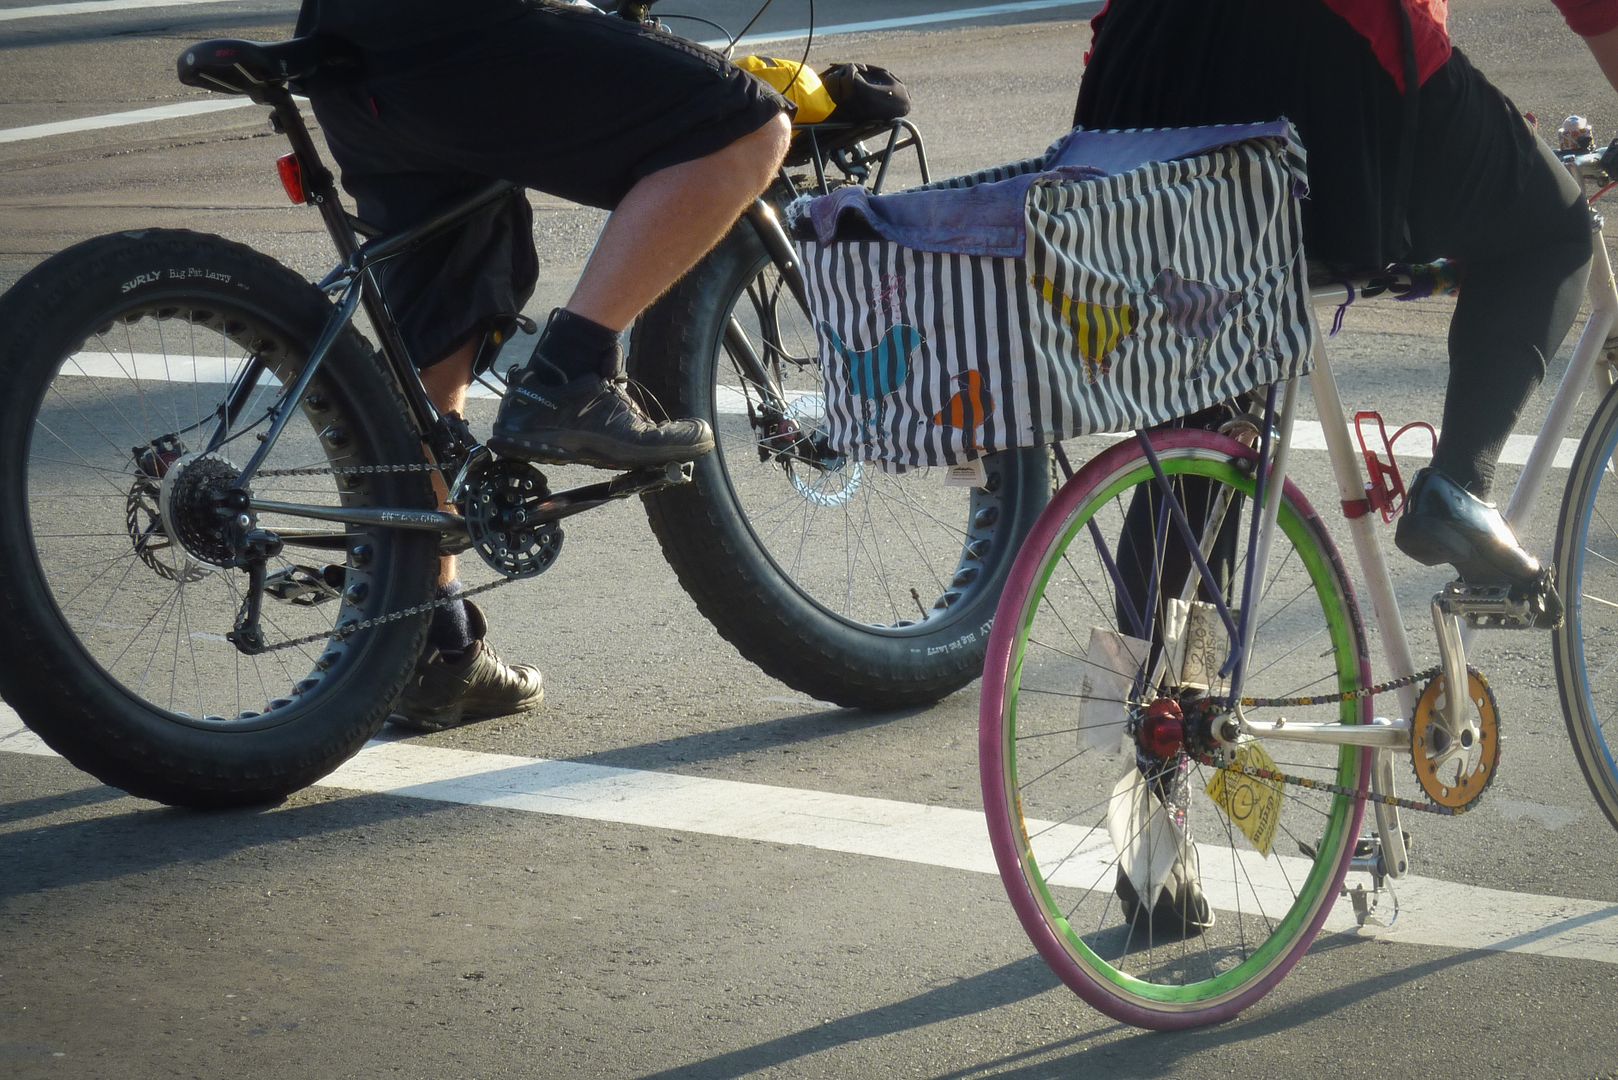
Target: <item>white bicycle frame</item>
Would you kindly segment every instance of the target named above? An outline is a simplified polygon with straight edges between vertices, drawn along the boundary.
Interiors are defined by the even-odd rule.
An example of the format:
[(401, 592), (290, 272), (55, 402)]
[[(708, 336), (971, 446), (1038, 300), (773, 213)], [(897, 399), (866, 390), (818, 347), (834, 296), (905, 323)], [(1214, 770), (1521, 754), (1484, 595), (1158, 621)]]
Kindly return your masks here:
[[(1618, 288), (1596, 215), (1591, 215), (1596, 237), (1589, 286), (1590, 316), (1503, 515), (1514, 528), (1529, 517), (1571, 423), (1576, 405), (1608, 350), (1608, 341), (1618, 320)], [(1368, 747), (1373, 750), (1372, 793), (1395, 796), (1393, 755), (1412, 753), (1411, 727), (1419, 696), (1417, 686), (1399, 687), (1400, 718), (1377, 717), (1372, 724), (1360, 726), (1246, 720), (1247, 731), (1265, 738)], [(1348, 528), (1370, 599), (1372, 619), (1380, 631), (1388, 679), (1409, 677), (1417, 672), (1373, 513), (1348, 517)], [(1365, 501), (1367, 486), (1313, 309), (1309, 313), (1314, 333), (1313, 368), (1308, 378), (1339, 493), (1344, 505)], [(1302, 377), (1288, 382), (1276, 420), (1276, 448), (1268, 475), (1259, 544), (1254, 552), (1256, 579), (1262, 582), (1274, 529)], [(1409, 861), (1397, 806), (1373, 803), (1382, 858), (1380, 867), (1365, 867), (1393, 879), (1408, 874)], [(1455, 616), (1442, 612), (1436, 600), (1432, 608), (1447, 686), (1461, 685), (1466, 678), (1465, 647), (1471, 633)], [(1353, 299), (1349, 287), (1339, 284), (1313, 289), (1314, 306), (1341, 305)], [(1448, 694), (1447, 726), (1458, 731), (1467, 695)], [(1608, 385), (1615, 380), (1614, 359), (1606, 358)]]

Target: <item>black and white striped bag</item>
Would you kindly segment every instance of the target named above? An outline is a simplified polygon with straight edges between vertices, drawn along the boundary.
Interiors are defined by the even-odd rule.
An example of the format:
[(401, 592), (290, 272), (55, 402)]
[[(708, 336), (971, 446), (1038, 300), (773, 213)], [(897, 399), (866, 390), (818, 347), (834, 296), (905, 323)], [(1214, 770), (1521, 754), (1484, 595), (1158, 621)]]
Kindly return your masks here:
[(1091, 433), (1133, 430), (1183, 416), (1307, 369), (1311, 338), (1298, 202), (1306, 190), (1304, 155), (1283, 120), (1274, 124), (1135, 132), (1074, 132), (1040, 157), (890, 196), (870, 196), (858, 187), (793, 204), (788, 217), (803, 260), (820, 345), (829, 438), (842, 454), (901, 467), (962, 463), (990, 452)]

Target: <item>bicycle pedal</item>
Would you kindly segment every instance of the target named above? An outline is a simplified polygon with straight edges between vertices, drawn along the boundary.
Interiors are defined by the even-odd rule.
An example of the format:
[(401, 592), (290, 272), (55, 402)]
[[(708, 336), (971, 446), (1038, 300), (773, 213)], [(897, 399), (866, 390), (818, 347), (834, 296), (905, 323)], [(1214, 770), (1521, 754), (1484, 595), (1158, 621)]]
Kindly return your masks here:
[(1553, 571), (1547, 568), (1528, 586), (1497, 584), (1480, 585), (1458, 580), (1448, 583), (1435, 599), (1441, 610), (1466, 621), (1470, 626), (1480, 629), (1554, 629), (1561, 625), (1563, 611), (1560, 598), (1555, 588)]
[(639, 492), (655, 491), (668, 487), (689, 483), (692, 479), (694, 466), (692, 462), (674, 462), (664, 466), (655, 466), (627, 471), (615, 478), (614, 483), (628, 486)]
[(321, 569), (300, 565), (293, 565), (269, 574), (265, 580), (264, 591), (275, 599), (301, 606), (314, 606), (340, 597), (344, 574), (344, 568), (332, 565)]

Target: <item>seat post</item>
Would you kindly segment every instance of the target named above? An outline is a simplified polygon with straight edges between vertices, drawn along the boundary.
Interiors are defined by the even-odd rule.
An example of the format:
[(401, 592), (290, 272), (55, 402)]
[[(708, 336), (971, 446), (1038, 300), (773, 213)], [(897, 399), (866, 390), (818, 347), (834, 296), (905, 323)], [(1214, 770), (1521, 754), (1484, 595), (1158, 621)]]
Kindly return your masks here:
[(341, 203), (333, 173), (325, 166), (314, 143), (295, 100), (286, 86), (277, 84), (264, 87), (253, 98), (272, 109), (272, 125), (276, 131), (286, 137), (299, 164), (309, 202), (320, 212), (331, 238), (345, 260), (351, 258), (359, 248), (358, 236)]

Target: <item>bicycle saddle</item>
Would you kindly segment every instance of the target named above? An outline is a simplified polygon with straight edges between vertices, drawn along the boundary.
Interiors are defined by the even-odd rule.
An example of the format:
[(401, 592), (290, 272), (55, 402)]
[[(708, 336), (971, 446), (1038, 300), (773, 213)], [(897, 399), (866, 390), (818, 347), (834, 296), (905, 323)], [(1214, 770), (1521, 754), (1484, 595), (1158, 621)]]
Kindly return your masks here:
[(362, 58), (356, 47), (344, 40), (327, 36), (309, 36), (271, 44), (234, 39), (211, 39), (188, 47), (177, 60), (177, 75), (182, 84), (206, 90), (254, 97), (265, 89), (283, 86), (321, 74), (358, 72)]

